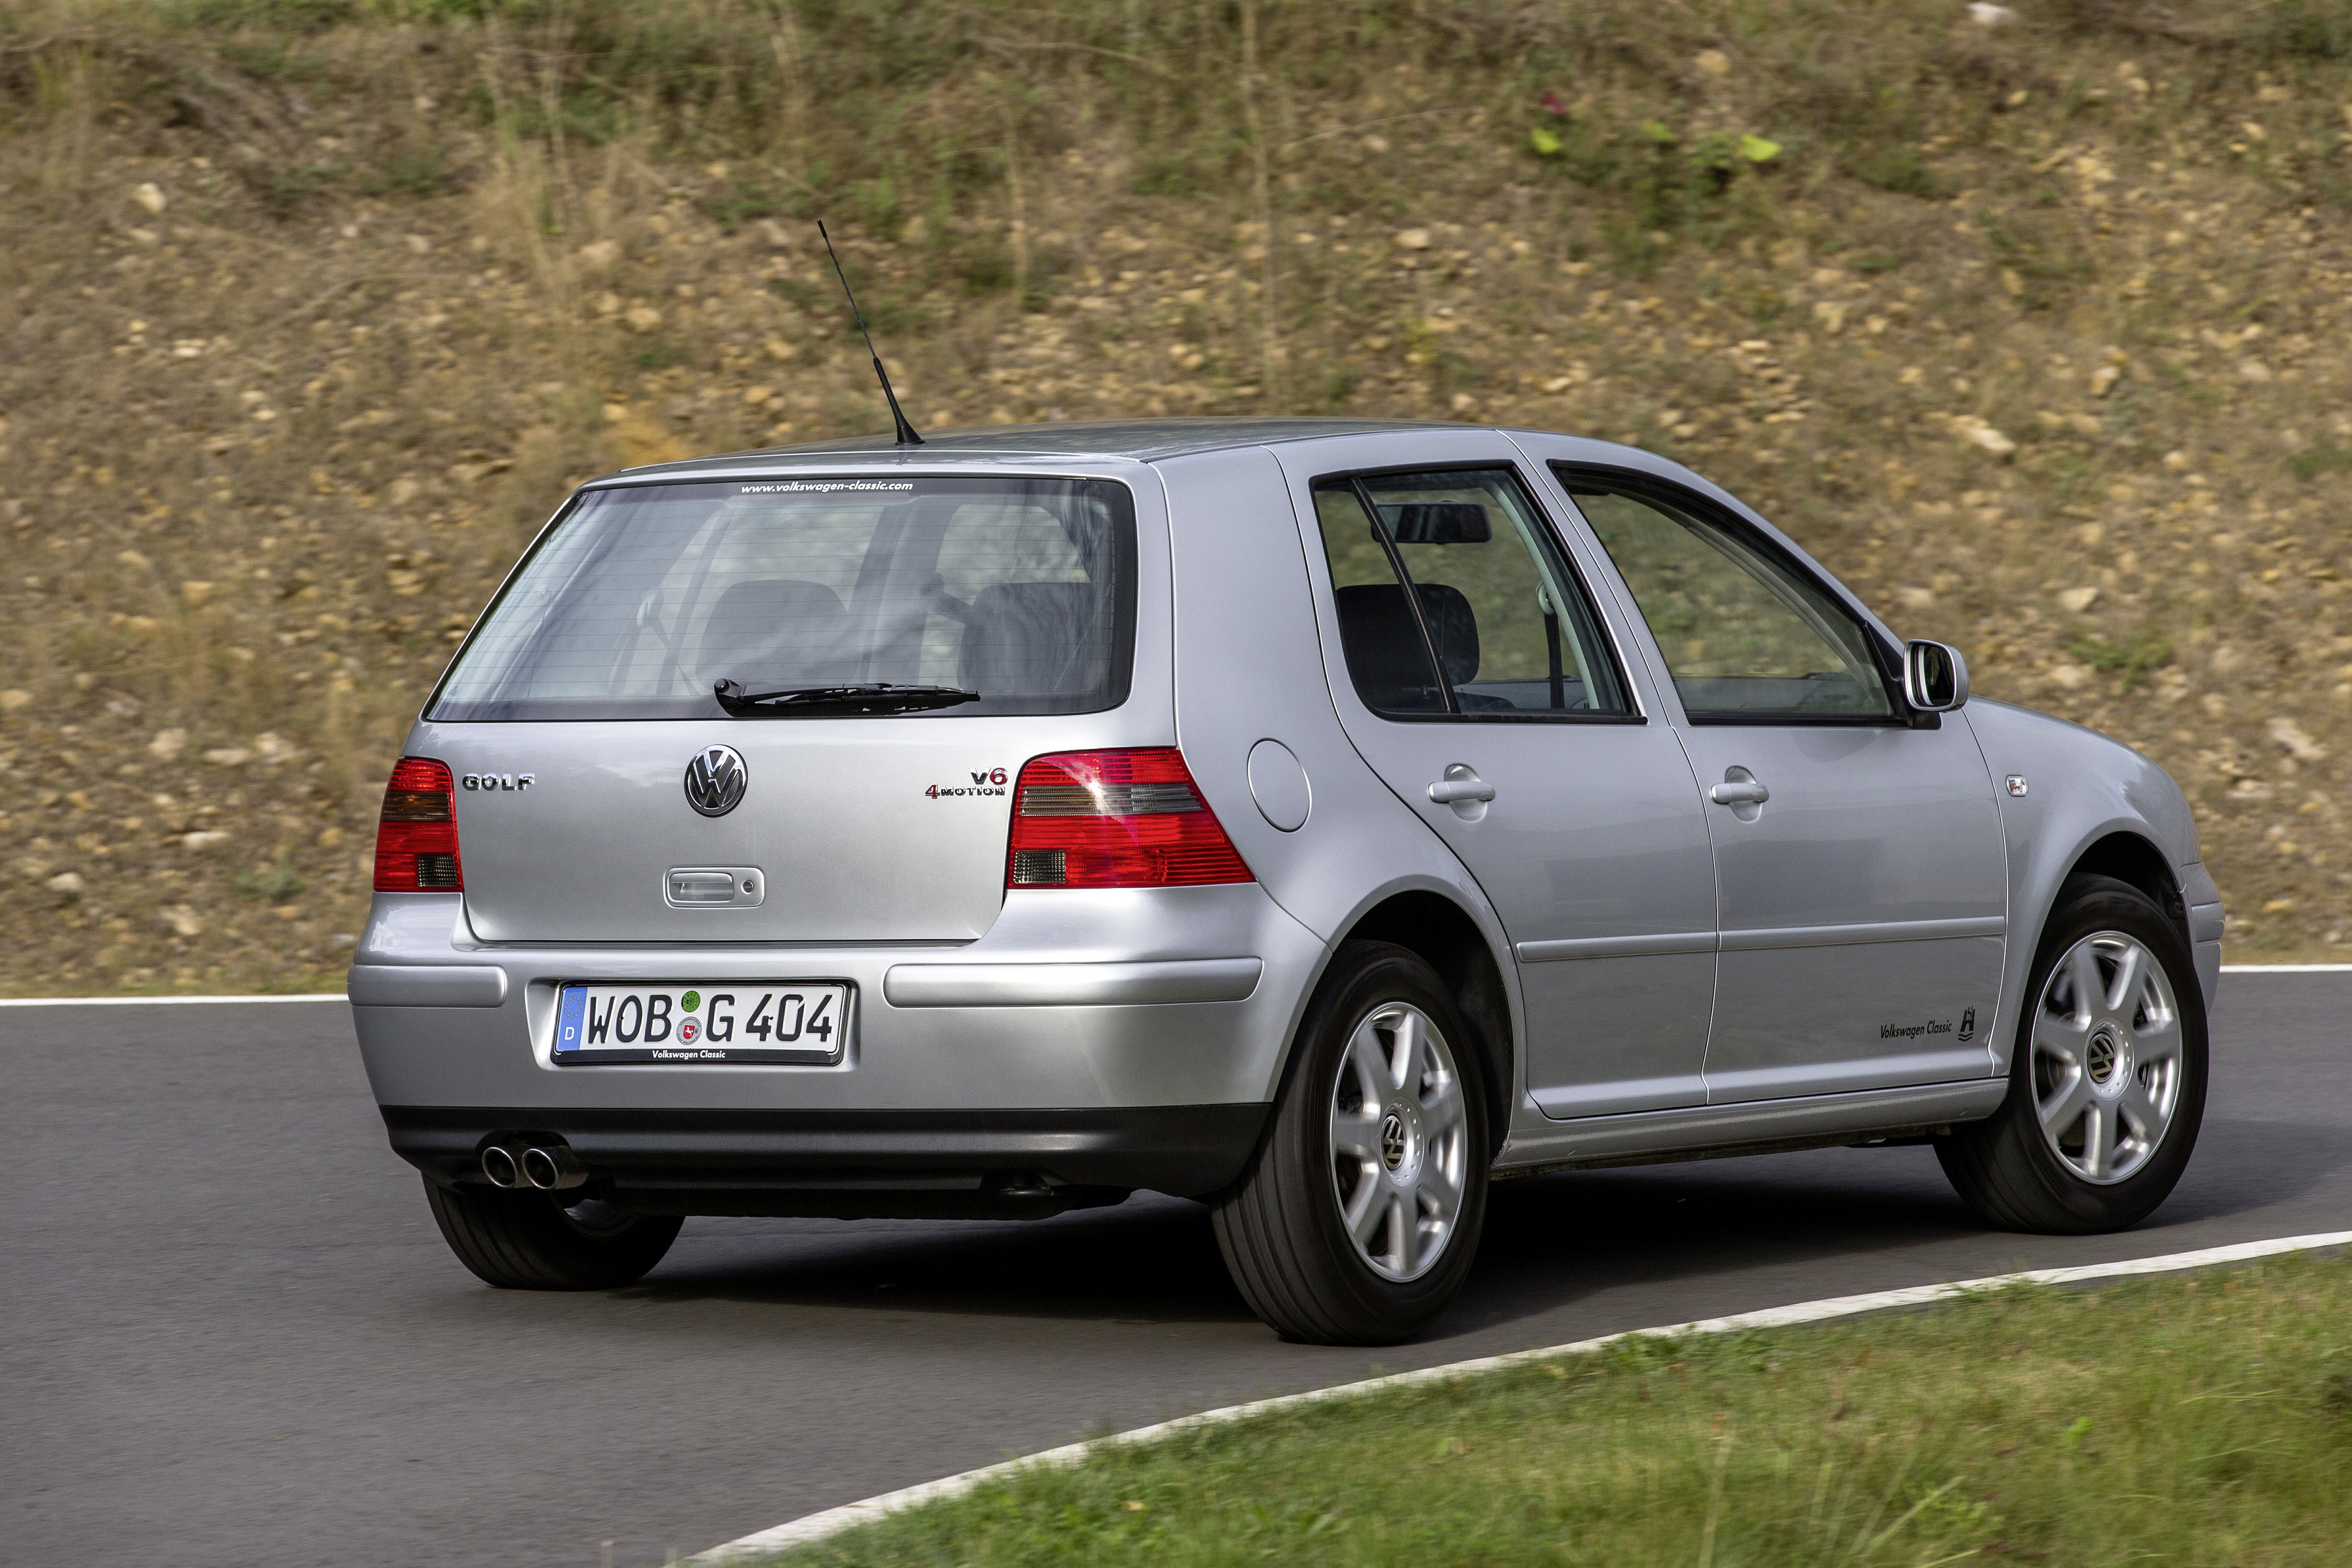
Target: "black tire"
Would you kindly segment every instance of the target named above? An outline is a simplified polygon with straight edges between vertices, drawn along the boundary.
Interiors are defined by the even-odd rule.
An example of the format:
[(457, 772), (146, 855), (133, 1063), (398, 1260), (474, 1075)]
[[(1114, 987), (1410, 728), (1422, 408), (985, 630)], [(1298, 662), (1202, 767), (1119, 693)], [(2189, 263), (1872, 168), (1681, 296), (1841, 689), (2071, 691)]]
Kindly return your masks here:
[[(1997, 1228), (2036, 1233), (2088, 1234), (2124, 1229), (2147, 1217), (2171, 1193), (2193, 1152), (2207, 1094), (2209, 1062), (2207, 1019), (2190, 949), (2178, 928), (2137, 888), (2108, 876), (2079, 875), (2067, 879), (2049, 920), (2023, 996), (2006, 1099), (1991, 1117), (1959, 1127), (1935, 1141), (1939, 1162), (1960, 1197), (1981, 1220)], [(2098, 1183), (2074, 1168), (2044, 1132), (2039, 1108), (2044, 1087), (2038, 1080), (2032, 1038), (2054, 970), (2076, 945), (2105, 933), (2118, 933), (2141, 945), (2165, 972), (2179, 1033), (2179, 1061), (2170, 1118), (2136, 1170), (2111, 1183)], [(2128, 1071), (2143, 1071), (2135, 1057)]]
[(469, 1270), (490, 1285), (508, 1289), (583, 1291), (613, 1289), (637, 1281), (661, 1260), (681, 1228), (681, 1217), (632, 1214), (593, 1198), (561, 1207), (553, 1196), (543, 1192), (467, 1186), (443, 1187), (427, 1179), (424, 1185), (433, 1215), (448, 1247)]
[[(1353, 942), (1337, 953), (1302, 1021), (1286, 1079), (1251, 1166), (1213, 1206), (1213, 1227), (1232, 1277), (1254, 1312), (1285, 1339), (1331, 1344), (1383, 1344), (1408, 1339), (1428, 1326), (1456, 1291), (1473, 1263), (1483, 1219), (1491, 1155), (1483, 1059), (1437, 974), (1412, 950), (1386, 943)], [(1334, 1101), (1357, 1030), (1396, 1004), (1420, 1010), (1441, 1038), (1462, 1104), (1458, 1118), (1434, 1074), (1400, 1091), (1433, 1106), (1430, 1126), (1446, 1129), (1424, 1141), (1416, 1130), (1409, 1166), (1390, 1150), (1390, 1120), (1379, 1121), (1386, 1171), (1409, 1173), (1467, 1140), (1451, 1158), (1459, 1176), (1460, 1207), (1412, 1278), (1385, 1277), (1359, 1248), (1344, 1224), (1340, 1183), (1334, 1158)], [(1418, 1198), (1408, 1192), (1398, 1213), (1413, 1213), (1412, 1241), (1399, 1241), (1395, 1219), (1378, 1231), (1402, 1260), (1420, 1244)], [(1355, 1180), (1374, 1181), (1380, 1174), (1350, 1163)]]

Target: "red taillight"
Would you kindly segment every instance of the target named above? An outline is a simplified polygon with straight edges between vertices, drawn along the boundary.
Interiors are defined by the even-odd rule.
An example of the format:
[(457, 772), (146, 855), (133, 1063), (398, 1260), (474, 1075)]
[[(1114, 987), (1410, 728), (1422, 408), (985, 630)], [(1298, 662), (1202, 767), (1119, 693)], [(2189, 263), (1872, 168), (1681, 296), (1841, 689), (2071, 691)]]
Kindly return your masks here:
[(405, 757), (395, 765), (386, 789), (377, 839), (373, 886), (376, 891), (412, 892), (462, 891), (463, 883), (457, 825), (454, 817), (454, 781), (449, 768), (440, 761)]
[(1061, 887), (1084, 888), (1179, 886), (1251, 882), (1255, 879), (1198, 792), (1180, 751), (1172, 747), (1055, 754), (1032, 759), (1022, 770), (1015, 791), (1007, 878), (1008, 888)]

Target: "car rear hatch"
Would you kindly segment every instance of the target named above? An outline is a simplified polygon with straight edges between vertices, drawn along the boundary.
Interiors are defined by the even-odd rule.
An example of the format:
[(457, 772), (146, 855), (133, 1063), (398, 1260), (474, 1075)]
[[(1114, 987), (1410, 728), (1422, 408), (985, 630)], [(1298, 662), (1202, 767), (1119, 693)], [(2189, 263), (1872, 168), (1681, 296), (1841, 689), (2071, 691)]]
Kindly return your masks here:
[(467, 916), (480, 939), (518, 942), (965, 941), (986, 931), (1002, 904), (1013, 780), (1028, 756), (1100, 741), (1101, 723), (1072, 719), (1123, 705), (1132, 678), (1137, 592), (1135, 509), (1123, 484), (989, 472), (959, 476), (702, 480), (589, 490), (541, 539), (460, 654), (411, 745), (452, 768)]

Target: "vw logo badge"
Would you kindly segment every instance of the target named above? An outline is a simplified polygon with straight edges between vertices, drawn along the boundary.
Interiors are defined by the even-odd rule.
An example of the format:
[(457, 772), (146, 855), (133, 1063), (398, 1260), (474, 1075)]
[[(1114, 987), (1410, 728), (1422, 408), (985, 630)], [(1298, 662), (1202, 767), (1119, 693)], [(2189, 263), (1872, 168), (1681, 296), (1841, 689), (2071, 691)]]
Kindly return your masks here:
[(706, 747), (690, 760), (685, 772), (684, 789), (689, 803), (698, 813), (711, 818), (726, 815), (740, 802), (747, 788), (748, 772), (741, 756), (733, 748), (724, 744)]
[(1392, 1111), (1385, 1117), (1381, 1129), (1381, 1148), (1384, 1165), (1391, 1172), (1400, 1169), (1406, 1153), (1405, 1127), (1400, 1116)]

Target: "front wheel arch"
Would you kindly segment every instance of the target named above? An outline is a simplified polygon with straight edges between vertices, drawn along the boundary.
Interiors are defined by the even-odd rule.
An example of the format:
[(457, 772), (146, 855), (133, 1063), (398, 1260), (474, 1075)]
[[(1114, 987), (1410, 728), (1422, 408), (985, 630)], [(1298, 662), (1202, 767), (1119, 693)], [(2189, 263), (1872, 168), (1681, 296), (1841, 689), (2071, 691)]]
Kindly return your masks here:
[(2061, 896), (2067, 881), (2085, 875), (2107, 876), (2135, 887), (2157, 905), (2179, 934), (2184, 944), (2193, 946), (2186, 905), (2177, 874), (2163, 853), (2147, 836), (2127, 830), (2110, 832), (2083, 849), (2061, 883)]

